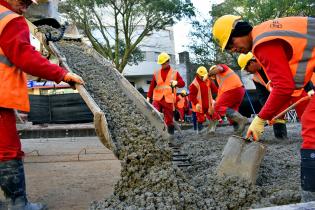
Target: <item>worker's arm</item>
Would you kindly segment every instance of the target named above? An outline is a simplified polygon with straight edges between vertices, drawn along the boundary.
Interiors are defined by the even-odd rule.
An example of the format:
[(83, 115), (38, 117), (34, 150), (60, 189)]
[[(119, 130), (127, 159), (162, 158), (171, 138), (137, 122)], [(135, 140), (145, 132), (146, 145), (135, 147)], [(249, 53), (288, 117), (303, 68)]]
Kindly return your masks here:
[(180, 74), (177, 72), (177, 87), (182, 88), (185, 86), (185, 83)]
[(195, 86), (196, 85), (191, 84), (189, 87), (189, 100), (190, 100), (192, 104), (196, 105), (198, 102), (197, 98), (198, 90)]
[(268, 76), (272, 82), (273, 88), (265, 104), (259, 114), (258, 113), (259, 117), (265, 120), (271, 120), (290, 99), (295, 87), (294, 81), (292, 75), (289, 65), (288, 56), (292, 52), (286, 47), (286, 43), (280, 40), (274, 40), (258, 45), (255, 50), (255, 55), (258, 60), (265, 66), (266, 70)]
[(58, 82), (62, 81), (67, 72), (67, 71), (58, 66), (59, 65), (52, 64), (38, 52), (34, 48), (30, 43), (30, 34), (28, 26), (24, 18), (20, 17), (14, 19), (7, 24), (0, 36), (0, 46), (6, 56), (12, 63), (23, 71), (31, 75), (40, 77), (49, 80), (53, 81)]
[(151, 99), (153, 96), (153, 91), (156, 86), (156, 79), (154, 74), (153, 77), (151, 81), (147, 95), (148, 96), (146, 97)]

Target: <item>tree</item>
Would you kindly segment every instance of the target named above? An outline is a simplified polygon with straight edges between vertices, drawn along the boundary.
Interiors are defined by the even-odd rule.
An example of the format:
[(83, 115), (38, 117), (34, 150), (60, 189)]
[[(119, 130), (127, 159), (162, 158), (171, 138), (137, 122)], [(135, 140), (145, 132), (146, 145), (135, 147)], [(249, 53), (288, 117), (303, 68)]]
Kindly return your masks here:
[[(95, 50), (105, 57), (112, 61), (118, 70), (122, 72), (125, 66), (129, 63), (134, 63), (141, 60), (141, 53), (138, 47), (139, 43), (146, 37), (150, 35), (155, 31), (162, 30), (169, 26), (171, 26), (177, 21), (184, 17), (189, 17), (194, 16), (194, 8), (191, 3), (187, 3), (181, 0), (66, 0), (61, 5), (61, 10), (65, 15), (67, 19), (73, 21), (79, 28), (83, 30), (85, 34), (91, 42)], [(101, 38), (97, 38), (97, 33)]]
[(236, 61), (237, 55), (224, 52), (224, 53), (213, 43), (212, 38), (211, 30), (214, 20), (223, 15), (228, 14), (240, 15), (246, 20), (255, 25), (262, 22), (279, 17), (294, 16), (315, 16), (315, 4), (314, 0), (225, 0), (223, 3), (214, 5), (209, 10), (212, 19), (200, 21), (194, 24), (193, 25), (193, 31), (191, 34), (193, 40), (189, 47), (195, 55), (196, 61), (202, 64), (214, 62), (217, 63), (226, 63), (231, 66), (237, 66)]

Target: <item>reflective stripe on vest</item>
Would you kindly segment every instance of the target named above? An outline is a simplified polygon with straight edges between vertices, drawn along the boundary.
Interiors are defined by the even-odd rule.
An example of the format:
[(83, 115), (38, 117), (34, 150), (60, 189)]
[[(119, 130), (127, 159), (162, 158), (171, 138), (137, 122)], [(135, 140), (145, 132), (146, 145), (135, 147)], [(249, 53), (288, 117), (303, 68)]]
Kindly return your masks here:
[[(303, 88), (310, 79), (312, 75), (311, 71), (315, 68), (315, 57), (314, 53), (315, 33), (315, 19), (308, 17), (291, 17), (287, 18), (281, 18), (265, 22), (253, 28), (253, 48), (252, 50), (255, 55), (255, 47), (259, 44), (268, 41), (276, 39), (282, 39), (290, 44), (293, 50), (292, 57), (289, 63), (291, 71), (294, 76), (295, 85), (296, 89)], [(300, 22), (300, 24), (289, 24), (293, 21)], [(273, 29), (278, 27), (280, 30)], [(286, 28), (285, 30), (281, 30), (281, 28)], [(306, 22), (306, 26), (304, 26), (304, 22)]]
[[(27, 89), (27, 83), (26, 74), (21, 71), (13, 64), (10, 61), (4, 54), (2, 49), (0, 47), (0, 96), (1, 94), (0, 101), (0, 107), (13, 109), (17, 109), (22, 111), (26, 111), (26, 112), (30, 110), (29, 99)], [(4, 6), (0, 5), (0, 35), (2, 34), (3, 30), (8, 23), (14, 19), (21, 16), (11, 11)]]
[(15, 13), (9, 10), (8, 11), (2, 12), (0, 15), (0, 21), (5, 17), (10, 14), (14, 14)]
[[(200, 86), (199, 83), (196, 78), (195, 78), (192, 83), (197, 89), (198, 90), (197, 94), (197, 98), (196, 96), (199, 105), (201, 106), (201, 110), (199, 111), (197, 111), (196, 107), (197, 106), (192, 103), (192, 110), (195, 112), (203, 113), (203, 109), (202, 105), (203, 103), (202, 99)], [(211, 83), (210, 79), (209, 78), (206, 82), (206, 83), (208, 90), (208, 97), (209, 107), (213, 106), (212, 105), (212, 99), (211, 86), (210, 82)]]
[(158, 101), (162, 100), (164, 96), (166, 102), (169, 103), (174, 103), (176, 99), (173, 95), (171, 86), (170, 85), (170, 81), (173, 80), (177, 80), (177, 71), (171, 68), (168, 73), (166, 78), (164, 82), (163, 80), (161, 70), (158, 70), (160, 71), (154, 73), (156, 81), (156, 86), (153, 91), (153, 100)]
[(243, 85), (239, 77), (233, 70), (229, 68), (228, 70), (222, 73), (220, 73), (216, 74), (216, 79), (218, 83), (219, 88), (218, 89), (218, 97), (223, 93), (227, 91), (231, 90), (235, 88), (242, 87)]

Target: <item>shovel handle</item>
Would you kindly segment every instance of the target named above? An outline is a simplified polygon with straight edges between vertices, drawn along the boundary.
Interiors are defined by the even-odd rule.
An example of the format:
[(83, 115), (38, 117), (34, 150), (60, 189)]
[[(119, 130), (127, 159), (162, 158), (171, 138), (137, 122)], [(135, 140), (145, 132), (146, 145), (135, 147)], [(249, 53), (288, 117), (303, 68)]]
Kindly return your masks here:
[(278, 119), (281, 117), (285, 114), (290, 110), (292, 109), (302, 102), (310, 99), (312, 97), (308, 95), (309, 96), (305, 96), (300, 99), (281, 112), (277, 115), (271, 120), (270, 120), (268, 124), (271, 125), (272, 125), (276, 122), (274, 121)]

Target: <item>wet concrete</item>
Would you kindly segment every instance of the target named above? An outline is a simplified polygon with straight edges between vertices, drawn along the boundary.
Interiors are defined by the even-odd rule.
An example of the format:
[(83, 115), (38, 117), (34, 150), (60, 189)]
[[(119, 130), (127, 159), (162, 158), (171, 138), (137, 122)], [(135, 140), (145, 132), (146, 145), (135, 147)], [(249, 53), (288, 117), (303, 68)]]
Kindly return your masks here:
[(122, 168), (121, 173), (121, 179), (117, 182), (113, 195), (100, 201), (96, 201), (91, 204), (90, 209), (232, 209), (248, 209), (248, 207), (259, 207), (298, 202), (300, 198), (298, 193), (299, 183), (299, 148), (300, 138), (297, 133), (300, 126), (290, 127), (293, 132), (289, 131), (290, 140), (276, 140), (272, 138), (271, 129), (267, 129), (264, 142), (267, 146), (266, 155), (259, 170), (257, 183), (253, 185), (236, 177), (228, 178), (220, 178), (216, 176), (216, 168), (220, 161), (223, 148), (228, 138), (233, 132), (231, 127), (225, 127), (219, 128), (214, 136), (199, 136), (190, 130), (184, 131), (182, 136), (176, 136), (183, 144), (180, 151), (188, 154), (192, 161), (192, 166), (184, 169), (180, 169), (172, 165), (171, 158), (171, 150), (168, 146), (168, 141), (151, 126), (149, 122), (126, 96), (115, 81), (111, 67), (100, 64), (88, 53), (83, 49), (80, 43), (70, 42), (60, 42), (57, 46), (66, 57), (69, 66), (85, 80), (87, 89), (94, 99), (105, 113), (112, 137), (118, 149), (118, 157), (121, 161)]

